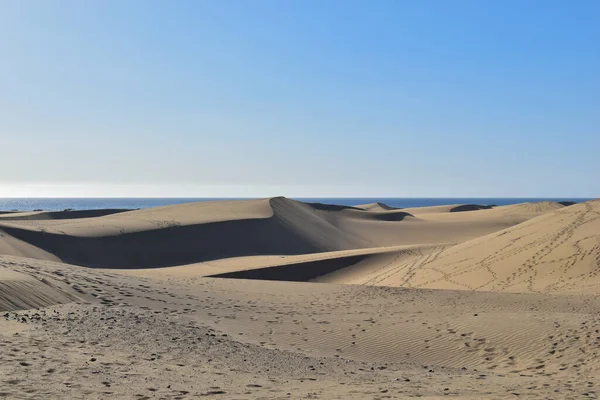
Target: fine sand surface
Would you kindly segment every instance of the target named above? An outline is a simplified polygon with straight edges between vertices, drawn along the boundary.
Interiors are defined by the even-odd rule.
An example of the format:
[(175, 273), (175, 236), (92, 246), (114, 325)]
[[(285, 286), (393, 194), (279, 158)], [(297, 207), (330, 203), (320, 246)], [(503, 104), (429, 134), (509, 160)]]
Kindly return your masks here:
[(351, 207), (304, 203), (282, 198), (196, 203), (132, 211), (6, 213), (0, 216), (0, 398), (158, 399), (162, 398), (285, 399), (490, 398), (597, 398), (600, 370), (600, 200), (573, 205), (545, 202), (496, 207), (476, 204), (400, 209), (377, 203)]

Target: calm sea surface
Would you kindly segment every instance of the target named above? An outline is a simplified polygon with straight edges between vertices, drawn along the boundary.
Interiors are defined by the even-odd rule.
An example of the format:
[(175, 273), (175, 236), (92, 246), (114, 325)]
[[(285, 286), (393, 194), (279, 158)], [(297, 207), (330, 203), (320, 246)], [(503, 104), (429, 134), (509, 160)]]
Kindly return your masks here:
[[(7, 211), (16, 210), (29, 211), (39, 209), (47, 211), (54, 211), (68, 209), (80, 210), (85, 209), (136, 209), (203, 201), (226, 200), (219, 198), (0, 198), (0, 211)], [(381, 202), (394, 207), (418, 207), (436, 205), (459, 204), (467, 204), (504, 205), (528, 202), (549, 200), (556, 201), (570, 201), (581, 202), (591, 199), (571, 198), (295, 198), (301, 201), (343, 205), (349, 206), (377, 202)]]

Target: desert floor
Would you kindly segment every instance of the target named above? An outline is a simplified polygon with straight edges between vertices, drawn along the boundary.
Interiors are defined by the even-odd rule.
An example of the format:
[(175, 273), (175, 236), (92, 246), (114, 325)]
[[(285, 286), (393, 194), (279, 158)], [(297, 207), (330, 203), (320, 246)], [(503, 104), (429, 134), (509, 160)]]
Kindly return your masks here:
[(160, 398), (282, 399), (495, 398), (598, 398), (600, 377), (600, 200), (573, 205), (545, 202), (496, 207), (466, 205), (397, 209), (378, 203), (351, 207), (303, 203), (283, 198), (257, 200), (206, 202), (131, 211), (118, 210), (11, 213), (0, 213), (0, 397), (49, 399)]

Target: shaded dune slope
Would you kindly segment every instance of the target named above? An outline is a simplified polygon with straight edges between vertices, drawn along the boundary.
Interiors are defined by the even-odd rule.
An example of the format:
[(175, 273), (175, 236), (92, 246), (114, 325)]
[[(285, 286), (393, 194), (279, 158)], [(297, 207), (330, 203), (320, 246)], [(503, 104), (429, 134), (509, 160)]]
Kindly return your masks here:
[[(339, 283), (348, 283), (372, 285), (440, 289), (477, 290), (485, 291), (596, 294), (600, 292), (600, 223), (600, 201), (596, 200), (556, 210), (504, 230), (456, 245), (415, 247), (413, 251), (400, 251), (395, 254), (373, 254), (339, 269), (327, 279), (316, 277), (311, 279)], [(325, 267), (323, 277), (330, 272)]]
[[(403, 260), (411, 261), (417, 257), (445, 247), (437, 245), (417, 245), (415, 246), (398, 246), (389, 248), (373, 249), (368, 249), (357, 251), (341, 251), (324, 253), (316, 260), (313, 255), (307, 255), (293, 261), (280, 264), (256, 268), (247, 268), (208, 276), (223, 278), (269, 280), (294, 281), (305, 281), (352, 284), (357, 282), (374, 284), (381, 274), (385, 275), (389, 272), (387, 267)], [(364, 282), (368, 278), (369, 282)]]
[(389, 211), (391, 212), (382, 213), (378, 213), (373, 215), (372, 218), (379, 221), (401, 221), (405, 219), (407, 217), (415, 217), (411, 214), (406, 212), (400, 211)]
[[(38, 254), (31, 253), (35, 258), (50, 259), (56, 257), (65, 262), (94, 267), (129, 268), (143, 268), (179, 265), (230, 257), (271, 254), (301, 254), (369, 247), (375, 246), (367, 240), (337, 228), (334, 220), (329, 215), (307, 204), (283, 198), (274, 198), (267, 201), (272, 213), (270, 218), (258, 213), (255, 218), (228, 219), (207, 223), (176, 219), (144, 229), (122, 228), (112, 233), (95, 233), (95, 226), (102, 226), (104, 222), (128, 227), (127, 222), (149, 212), (144, 210), (116, 215), (107, 220), (101, 218), (82, 225), (49, 225), (41, 227), (5, 224), (0, 227), (9, 237), (4, 237), (4, 243), (10, 240), (23, 242), (40, 250)], [(18, 253), (6, 252), (11, 255), (23, 255)], [(204, 212), (210, 214), (210, 208)]]
[(60, 259), (52, 254), (42, 249), (24, 241), (9, 235), (6, 231), (0, 230), (0, 254), (46, 260), (56, 261), (60, 261)]
[[(365, 211), (365, 209), (359, 207), (351, 206), (337, 205), (333, 204), (315, 203), (305, 203), (307, 204), (311, 207), (316, 210), (327, 211), (335, 211), (350, 210)], [(275, 198), (281, 200), (285, 198)]]
[(249, 279), (268, 280), (283, 281), (306, 282), (311, 281), (338, 270), (343, 269), (360, 262), (369, 257), (368, 255), (350, 255), (335, 258), (297, 263), (269, 267), (257, 268), (212, 275), (210, 277), (242, 279)]
[(449, 212), (457, 212), (474, 211), (481, 210), (490, 209), (494, 207), (493, 205), (486, 205), (468, 204), (464, 204), (466, 205), (462, 205), (454, 207), (449, 210)]

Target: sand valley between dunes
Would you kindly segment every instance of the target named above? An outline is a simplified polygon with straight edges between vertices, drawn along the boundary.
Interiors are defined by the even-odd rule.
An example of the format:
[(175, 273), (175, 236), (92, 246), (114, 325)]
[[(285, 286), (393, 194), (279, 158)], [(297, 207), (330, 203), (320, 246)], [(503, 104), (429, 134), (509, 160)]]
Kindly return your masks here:
[(596, 398), (600, 397), (600, 200), (571, 205), (549, 202), (496, 206), (470, 204), (398, 209), (379, 203), (345, 206), (301, 202), (281, 197), (266, 199), (193, 203), (140, 210), (106, 210), (0, 213), (0, 398), (71, 399), (269, 399), (538, 398), (543, 399)]

